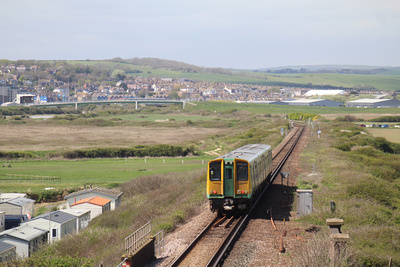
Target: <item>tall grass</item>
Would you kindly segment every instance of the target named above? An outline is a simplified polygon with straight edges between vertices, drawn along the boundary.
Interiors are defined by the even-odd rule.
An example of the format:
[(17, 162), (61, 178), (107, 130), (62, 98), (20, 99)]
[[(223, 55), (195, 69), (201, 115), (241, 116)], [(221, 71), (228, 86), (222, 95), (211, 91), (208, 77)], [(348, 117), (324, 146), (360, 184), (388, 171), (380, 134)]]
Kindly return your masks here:
[(78, 234), (69, 236), (33, 256), (28, 260), (17, 262), (16, 266), (40, 266), (44, 256), (52, 254), (64, 259), (77, 262), (87, 259), (95, 266), (102, 264), (106, 266), (116, 266), (120, 262), (120, 258), (124, 253), (124, 239), (133, 232), (148, 221), (152, 221), (153, 234), (162, 229), (172, 231), (178, 223), (182, 222), (190, 215), (196, 213), (197, 209), (205, 200), (205, 186), (206, 182), (205, 169), (180, 173), (158, 174), (150, 176), (139, 177), (122, 185), (121, 188), (124, 192), (122, 204), (118, 209), (103, 214), (93, 220), (87, 228)]
[[(314, 191), (313, 213), (301, 219), (306, 222), (323, 226), (327, 218), (337, 217), (344, 219), (345, 224), (342, 228), (343, 232), (350, 235), (351, 242), (347, 246), (353, 251), (357, 251), (353, 259), (358, 265), (373, 266), (386, 266), (392, 257), (393, 266), (400, 266), (400, 216), (400, 181), (399, 177), (400, 165), (400, 158), (396, 155), (385, 152), (393, 144), (359, 134), (346, 136), (340, 130), (352, 131), (351, 124), (344, 122), (340, 124), (332, 123), (324, 123), (322, 131), (328, 133), (321, 139), (311, 138), (302, 156), (302, 169), (312, 170), (312, 164), (316, 164), (317, 168), (316, 175), (322, 179), (312, 181), (319, 185)], [(344, 142), (355, 142), (366, 147), (354, 147), (348, 150), (341, 150), (337, 149), (340, 140)], [(336, 209), (333, 213), (330, 208), (330, 201), (335, 201)], [(298, 177), (300, 181), (309, 181), (307, 176)]]

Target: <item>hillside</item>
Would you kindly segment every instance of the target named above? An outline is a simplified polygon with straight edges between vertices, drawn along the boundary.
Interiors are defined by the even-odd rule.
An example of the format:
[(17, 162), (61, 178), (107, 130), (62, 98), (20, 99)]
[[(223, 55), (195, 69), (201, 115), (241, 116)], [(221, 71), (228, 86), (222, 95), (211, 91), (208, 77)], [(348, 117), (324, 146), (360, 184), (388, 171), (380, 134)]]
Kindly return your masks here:
[[(43, 61), (35, 60), (22, 60), (12, 61), (4, 59), (0, 60), (1, 78), (10, 80), (17, 76), (20, 85), (30, 80), (35, 86), (39, 78), (56, 79), (68, 83), (75, 83), (80, 86), (90, 83), (99, 83), (107, 82), (113, 85), (119, 80), (117, 73), (121, 79), (129, 75), (136, 77), (151, 77), (180, 79), (184, 78), (196, 81), (262, 85), (282, 87), (291, 87), (321, 89), (342, 89), (395, 91), (400, 89), (400, 67), (361, 66), (339, 65), (330, 65), (292, 66), (255, 70), (214, 68), (202, 67), (177, 61), (154, 58), (133, 58), (129, 59), (115, 58), (102, 60), (72, 60), (68, 61), (62, 60)], [(35, 70), (19, 72), (16, 67), (24, 66), (28, 69), (33, 66)]]
[(107, 66), (113, 69), (120, 68), (128, 74), (143, 76), (153, 76), (177, 78), (185, 78), (202, 81), (256, 84), (286, 87), (318, 88), (331, 89), (335, 88), (352, 89), (356, 88), (361, 89), (376, 89), (386, 91), (392, 91), (399, 90), (400, 76), (400, 67), (358, 66), (337, 65), (333, 66), (329, 65), (305, 66), (285, 67), (268, 69), (246, 70), (201, 67), (177, 61), (154, 58), (138, 58), (126, 59), (116, 58), (114, 59), (99, 61), (70, 61), (71, 64), (77, 64)]

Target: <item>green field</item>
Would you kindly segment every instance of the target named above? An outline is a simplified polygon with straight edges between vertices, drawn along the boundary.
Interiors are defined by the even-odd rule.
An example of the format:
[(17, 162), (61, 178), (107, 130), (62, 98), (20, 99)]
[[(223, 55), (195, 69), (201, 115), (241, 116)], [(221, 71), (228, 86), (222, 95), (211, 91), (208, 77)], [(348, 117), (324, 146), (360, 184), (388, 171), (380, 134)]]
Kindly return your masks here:
[(51, 176), (61, 177), (60, 182), (53, 183), (49, 182), (29, 181), (22, 181), (17, 178), (13, 181), (4, 180), (0, 182), (2, 192), (40, 191), (47, 187), (53, 187), (60, 190), (67, 188), (83, 187), (83, 185), (90, 184), (94, 186), (110, 187), (115, 187), (132, 179), (142, 176), (157, 174), (163, 174), (173, 172), (184, 172), (196, 169), (206, 169), (207, 163), (213, 157), (197, 157), (193, 158), (154, 158), (98, 159), (66, 160), (32, 161), (14, 161), (10, 162), (11, 168), (3, 166), (0, 170), (0, 179), (6, 179), (8, 174), (14, 175)]
[(368, 128), (367, 131), (373, 135), (375, 137), (382, 137), (391, 142), (393, 142), (400, 143), (400, 129), (396, 129), (378, 128)]
[(302, 106), (280, 105), (257, 104), (249, 103), (241, 103), (241, 104), (230, 102), (218, 101), (213, 102), (196, 102), (197, 106), (191, 106), (187, 109), (194, 110), (207, 110), (219, 112), (224, 112), (236, 109), (236, 110), (247, 111), (256, 114), (276, 114), (285, 115), (285, 114), (301, 112), (302, 113), (313, 113), (321, 115), (328, 114), (339, 114), (337, 115), (347, 114), (398, 114), (400, 110), (397, 108), (384, 108), (374, 109), (338, 107), (316, 107)]

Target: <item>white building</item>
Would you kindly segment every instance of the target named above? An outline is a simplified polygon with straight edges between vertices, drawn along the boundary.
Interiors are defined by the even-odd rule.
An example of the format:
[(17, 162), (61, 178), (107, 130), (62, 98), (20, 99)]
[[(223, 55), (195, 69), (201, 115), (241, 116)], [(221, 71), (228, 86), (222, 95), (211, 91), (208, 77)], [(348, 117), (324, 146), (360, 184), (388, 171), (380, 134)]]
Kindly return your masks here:
[(41, 244), (47, 242), (48, 230), (45, 230), (27, 225), (23, 225), (4, 231), (0, 233), (0, 241), (16, 246), (16, 251), (17, 255), (23, 258), (28, 257), (34, 252), (40, 249)]
[(67, 213), (58, 210), (38, 216), (23, 224), (24, 225), (29, 225), (29, 226), (45, 230), (50, 233), (50, 238), (49, 236), (50, 243), (61, 239), (63, 236), (77, 232), (77, 217)]
[(334, 95), (342, 95), (346, 93), (344, 90), (310, 90), (303, 95), (307, 97), (310, 96), (317, 96)]
[(5, 211), (7, 216), (8, 215), (27, 215), (29, 219), (30, 217), (34, 216), (34, 200), (22, 197), (18, 197), (20, 198), (15, 198), (9, 199), (6, 201), (0, 202), (0, 210)]
[(91, 212), (90, 210), (80, 209), (67, 209), (63, 210), (59, 210), (62, 212), (67, 213), (77, 218), (76, 225), (76, 231), (78, 232), (83, 229), (87, 227), (91, 220)]
[(110, 203), (111, 205), (111, 200), (99, 197), (91, 197), (84, 199), (80, 200), (75, 203), (70, 205), (71, 210), (72, 209), (83, 209), (90, 210), (91, 212), (91, 219), (93, 219), (98, 216), (110, 210), (111, 208)]
[[(111, 200), (110, 207), (111, 211), (118, 207), (121, 203), (121, 199), (123, 194), (124, 193), (118, 190), (110, 189), (100, 187), (96, 187), (94, 188), (86, 189), (72, 193), (64, 197), (64, 198), (67, 202), (67, 206), (68, 208), (73, 204), (83, 199), (84, 199), (97, 196)], [(93, 215), (92, 213), (92, 217), (93, 219)]]

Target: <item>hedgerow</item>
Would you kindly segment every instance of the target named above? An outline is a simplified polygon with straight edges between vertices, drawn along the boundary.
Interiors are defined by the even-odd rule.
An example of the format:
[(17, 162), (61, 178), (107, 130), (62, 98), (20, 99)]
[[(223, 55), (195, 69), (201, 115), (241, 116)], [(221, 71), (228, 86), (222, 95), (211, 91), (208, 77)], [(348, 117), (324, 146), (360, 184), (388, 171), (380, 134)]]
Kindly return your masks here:
[(166, 145), (142, 146), (140, 145), (132, 148), (108, 148), (86, 149), (88, 150), (83, 149), (64, 152), (63, 151), (62, 156), (69, 159), (82, 158), (115, 158), (138, 157), (173, 157), (186, 156), (189, 154), (198, 155), (198, 153), (194, 147), (195, 146), (182, 147), (178, 146)]
[(33, 153), (29, 152), (11, 151), (0, 151), (0, 158), (10, 159), (25, 158), (33, 158), (35, 157)]

